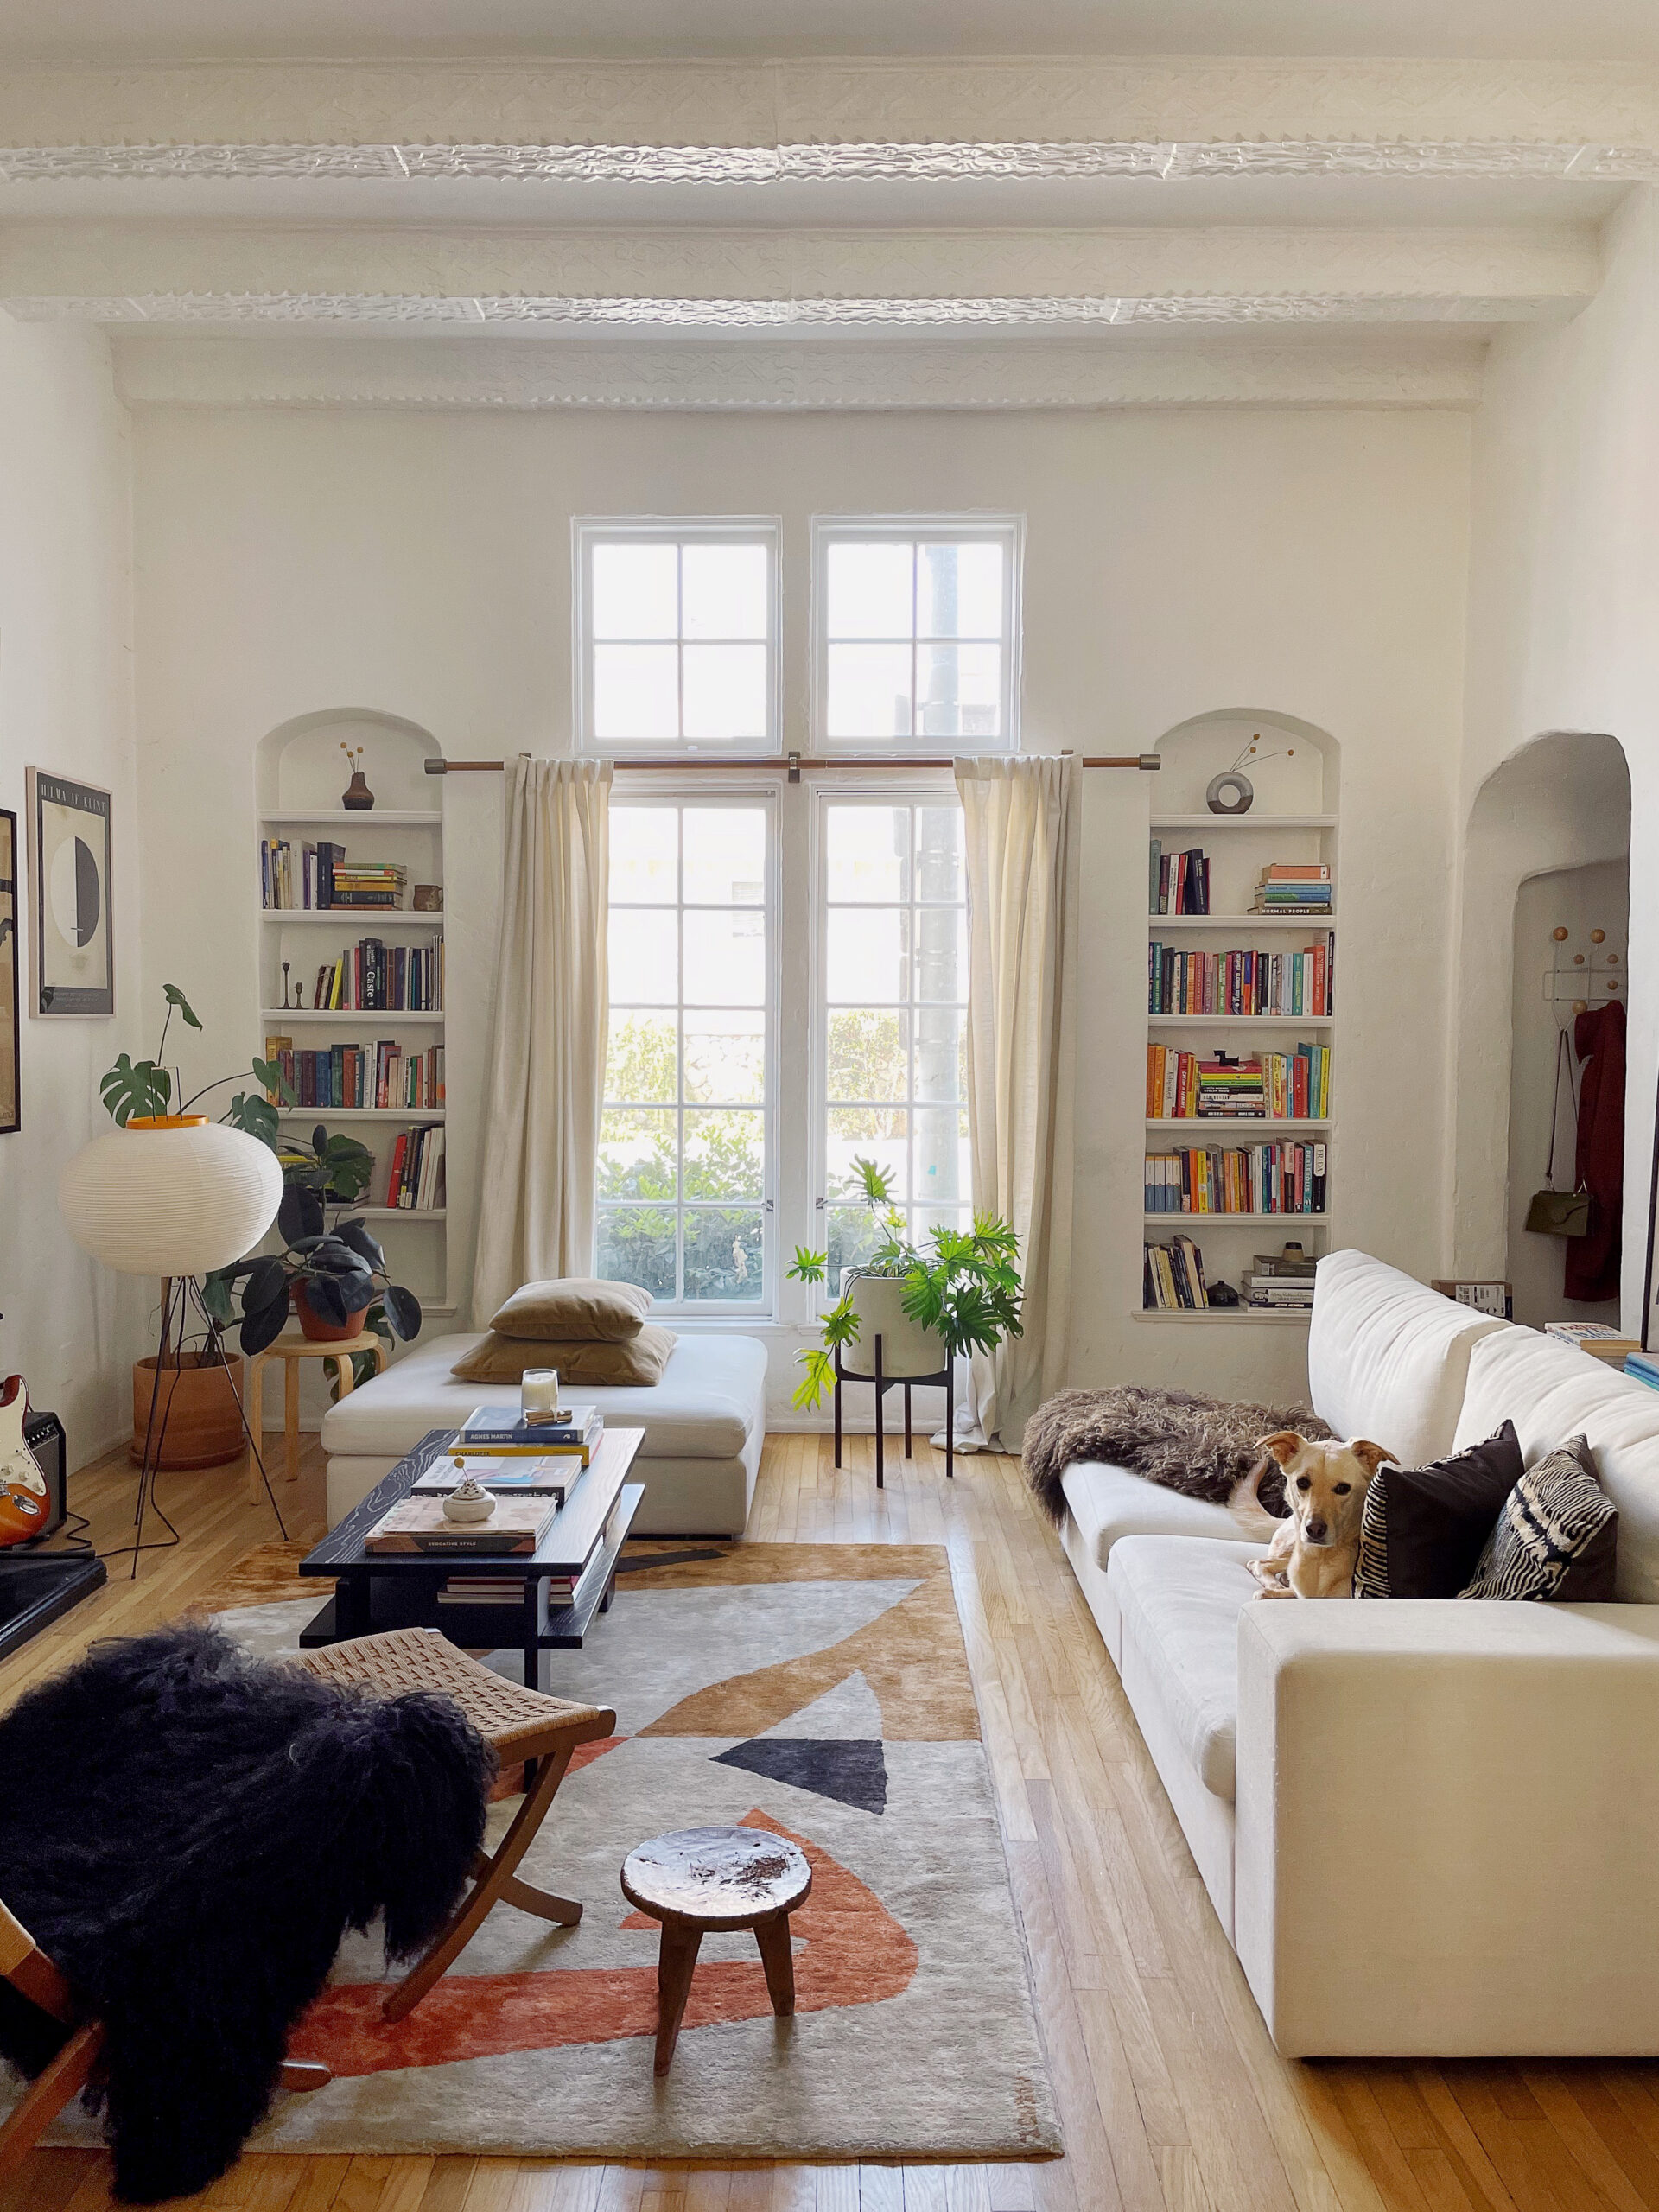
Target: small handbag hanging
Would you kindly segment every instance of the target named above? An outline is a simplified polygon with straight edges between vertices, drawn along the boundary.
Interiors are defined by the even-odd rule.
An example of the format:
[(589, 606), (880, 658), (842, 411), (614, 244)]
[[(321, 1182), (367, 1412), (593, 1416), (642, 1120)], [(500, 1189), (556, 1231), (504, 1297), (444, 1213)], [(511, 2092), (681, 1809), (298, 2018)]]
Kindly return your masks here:
[(1543, 1188), (1535, 1192), (1530, 1200), (1524, 1226), (1530, 1232), (1569, 1238), (1591, 1234), (1593, 1219), (1593, 1201), (1590, 1193), (1580, 1186), (1570, 1192), (1557, 1192), (1554, 1187), (1554, 1162), (1558, 1135), (1560, 1096), (1565, 1060), (1568, 1094), (1573, 1106), (1575, 1155), (1577, 1101), (1573, 1087), (1567, 1031), (1559, 1031), (1549, 1158)]

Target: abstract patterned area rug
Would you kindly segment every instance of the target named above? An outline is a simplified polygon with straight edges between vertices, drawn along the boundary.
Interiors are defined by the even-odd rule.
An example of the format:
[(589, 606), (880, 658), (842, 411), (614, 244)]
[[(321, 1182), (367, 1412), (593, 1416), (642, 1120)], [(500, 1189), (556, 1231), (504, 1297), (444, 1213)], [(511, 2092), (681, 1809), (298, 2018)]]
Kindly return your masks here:
[[(385, 1967), (376, 1939), (352, 1939), (293, 2047), (334, 2069), (328, 2089), (287, 2101), (251, 2147), (285, 2151), (635, 2155), (696, 2158), (1030, 2159), (1060, 2149), (945, 1550), (933, 1547), (637, 1542), (627, 1548), (614, 1605), (581, 1651), (552, 1654), (553, 1690), (616, 1709), (616, 1735), (579, 1753), (524, 1868), (530, 1879), (584, 1902), (581, 1924), (558, 1929), (499, 1904), (457, 1963), (405, 2022), (389, 2027), (379, 2014)], [(753, 1825), (792, 1837), (812, 1862), (814, 1891), (793, 1920), (798, 2011), (791, 2022), (775, 2021), (751, 1935), (705, 1938), (671, 2075), (652, 2078), (658, 1929), (621, 1898), (619, 1867), (633, 1844), (663, 1830), (715, 1823)], [(207, 1603), (197, 1606), (253, 1649), (290, 1650), (323, 1592), (292, 1580), (293, 1548), (271, 1546), (252, 1554)], [(515, 1654), (497, 1662), (518, 1680)]]

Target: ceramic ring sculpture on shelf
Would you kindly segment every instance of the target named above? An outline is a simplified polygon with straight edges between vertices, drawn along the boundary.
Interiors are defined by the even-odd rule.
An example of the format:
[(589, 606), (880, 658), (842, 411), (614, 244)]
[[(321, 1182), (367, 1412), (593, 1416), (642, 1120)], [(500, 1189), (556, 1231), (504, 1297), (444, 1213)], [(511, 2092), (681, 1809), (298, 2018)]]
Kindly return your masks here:
[(1235, 769), (1224, 772), (1212, 779), (1205, 789), (1206, 805), (1212, 813), (1224, 816), (1243, 815), (1249, 810), (1254, 800), (1254, 786), (1247, 776)]

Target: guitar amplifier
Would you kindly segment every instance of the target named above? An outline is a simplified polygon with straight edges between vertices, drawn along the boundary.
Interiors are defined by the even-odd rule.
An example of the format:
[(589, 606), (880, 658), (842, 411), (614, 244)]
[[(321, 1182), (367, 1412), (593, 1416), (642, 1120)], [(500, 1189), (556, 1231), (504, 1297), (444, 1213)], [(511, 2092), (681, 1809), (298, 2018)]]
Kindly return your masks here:
[(66, 1433), (54, 1412), (30, 1409), (23, 1426), (23, 1440), (38, 1464), (47, 1485), (48, 1498), (48, 1517), (44, 1531), (30, 1541), (39, 1542), (61, 1527), (66, 1518)]

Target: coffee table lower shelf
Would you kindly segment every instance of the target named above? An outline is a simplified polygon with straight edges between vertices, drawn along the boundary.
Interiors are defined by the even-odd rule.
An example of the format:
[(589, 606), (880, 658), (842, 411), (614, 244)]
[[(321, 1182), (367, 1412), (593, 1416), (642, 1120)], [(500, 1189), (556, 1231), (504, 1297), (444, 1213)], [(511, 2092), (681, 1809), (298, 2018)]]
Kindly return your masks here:
[[(435, 1594), (440, 1581), (457, 1569), (479, 1571), (504, 1564), (499, 1559), (447, 1557), (434, 1562), (430, 1584), (408, 1574), (406, 1557), (398, 1559), (404, 1570), (394, 1586), (380, 1577), (379, 1588), (397, 1587), (398, 1626), (435, 1627), (456, 1646), (471, 1651), (523, 1648), (525, 1683), (531, 1688), (544, 1687), (540, 1654), (555, 1649), (581, 1649), (595, 1617), (609, 1611), (622, 1548), (645, 1493), (642, 1484), (625, 1484), (620, 1491), (597, 1566), (575, 1604), (548, 1611), (544, 1624), (531, 1639), (524, 1634), (526, 1612), (515, 1607), (439, 1605)], [(373, 1617), (371, 1586), (376, 1580), (372, 1567), (342, 1570), (336, 1592), (300, 1633), (301, 1649), (321, 1648), (394, 1624)], [(359, 1586), (342, 1607), (340, 1598), (348, 1581)], [(527, 1591), (538, 1578), (526, 1573)]]

